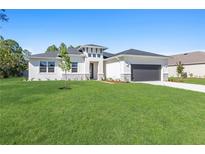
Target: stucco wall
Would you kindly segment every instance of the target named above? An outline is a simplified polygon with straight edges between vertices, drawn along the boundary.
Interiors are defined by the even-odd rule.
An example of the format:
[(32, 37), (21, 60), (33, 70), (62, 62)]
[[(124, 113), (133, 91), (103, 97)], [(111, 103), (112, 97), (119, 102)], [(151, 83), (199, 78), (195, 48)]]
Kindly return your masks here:
[[(51, 59), (45, 58), (46, 59), (41, 58), (37, 59), (38, 58), (32, 58), (34, 59), (30, 59), (29, 64), (29, 80), (61, 80), (63, 79), (63, 75), (64, 73), (59, 66), (59, 59), (55, 59), (49, 58)], [(71, 56), (71, 62), (78, 62), (78, 72), (76, 73), (72, 73), (71, 71), (66, 74), (72, 74), (71, 78), (72, 76), (73, 78), (73, 74), (77, 75), (80, 74), (84, 74), (85, 70), (84, 64), (85, 65), (84, 61), (84, 57), (76, 56)], [(54, 61), (55, 63), (55, 71), (53, 72), (48, 73), (48, 72), (43, 73), (39, 71), (40, 67), (40, 61)]]
[[(198, 64), (196, 65), (184, 65), (184, 72), (187, 72), (188, 77), (190, 77), (190, 73), (192, 73), (194, 77), (205, 77), (205, 64)], [(177, 66), (168, 66), (169, 77), (177, 77), (177, 70), (176, 72)]]
[(105, 73), (107, 79), (111, 78), (115, 80), (120, 80), (121, 78), (122, 70), (124, 61), (123, 63), (123, 61), (114, 60), (106, 62), (105, 63), (105, 68), (106, 66)]
[(107, 61), (105, 61), (106, 70), (105, 68), (106, 76), (106, 78), (118, 79), (123, 80), (130, 81), (131, 79), (131, 64), (150, 64), (161, 65), (161, 80), (167, 80), (165, 78), (168, 73), (167, 65), (168, 63), (168, 59), (166, 58), (154, 57), (150, 57), (130, 56), (127, 56)]

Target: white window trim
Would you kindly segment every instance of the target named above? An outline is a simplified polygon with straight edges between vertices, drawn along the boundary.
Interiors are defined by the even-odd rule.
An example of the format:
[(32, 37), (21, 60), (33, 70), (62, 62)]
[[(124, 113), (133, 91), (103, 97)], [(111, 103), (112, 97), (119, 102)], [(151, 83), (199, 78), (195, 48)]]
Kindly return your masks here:
[[(42, 74), (55, 74), (56, 70), (55, 71), (56, 66), (56, 62), (54, 61), (49, 61), (41, 60), (43, 61), (39, 61), (39, 73)], [(48, 62), (54, 62), (55, 66), (54, 67), (54, 72), (48, 72)], [(46, 62), (46, 72), (40, 72), (40, 66), (41, 68), (40, 63), (42, 62)]]

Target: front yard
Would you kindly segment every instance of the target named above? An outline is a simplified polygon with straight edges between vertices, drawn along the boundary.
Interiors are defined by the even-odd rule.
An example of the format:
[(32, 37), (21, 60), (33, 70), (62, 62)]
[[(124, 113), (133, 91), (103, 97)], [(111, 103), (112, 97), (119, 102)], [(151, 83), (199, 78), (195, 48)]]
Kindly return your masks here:
[(165, 87), (142, 84), (131, 84), (127, 83), (115, 84), (108, 84), (96, 81), (74, 81), (70, 82), (71, 89), (67, 90), (58, 89), (63, 86), (64, 81), (47, 81), (25, 82), (20, 79), (5, 79), (0, 81), (0, 144), (205, 144), (205, 95), (201, 93)]
[(180, 82), (189, 83), (196, 84), (205, 85), (205, 78), (185, 78), (183, 79), (175, 77), (170, 77), (169, 80), (173, 80), (175, 82)]

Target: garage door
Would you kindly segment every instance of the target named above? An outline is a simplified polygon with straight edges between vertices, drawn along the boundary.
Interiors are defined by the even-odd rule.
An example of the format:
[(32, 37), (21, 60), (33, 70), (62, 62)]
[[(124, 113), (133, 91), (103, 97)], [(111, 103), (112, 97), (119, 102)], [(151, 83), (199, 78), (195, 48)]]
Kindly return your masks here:
[(131, 67), (131, 80), (134, 81), (156, 81), (161, 79), (161, 65), (146, 65), (132, 64)]

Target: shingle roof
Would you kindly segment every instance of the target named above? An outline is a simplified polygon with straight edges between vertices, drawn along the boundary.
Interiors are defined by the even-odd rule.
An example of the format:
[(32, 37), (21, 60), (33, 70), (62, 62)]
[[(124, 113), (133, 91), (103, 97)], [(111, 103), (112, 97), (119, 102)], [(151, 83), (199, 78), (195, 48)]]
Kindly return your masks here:
[(49, 52), (43, 53), (32, 55), (29, 57), (34, 58), (43, 57), (41, 58), (46, 57), (44, 58), (50, 57), (54, 58), (57, 57), (59, 52), (58, 51), (54, 52)]
[(115, 53), (115, 57), (117, 55), (134, 55), (149, 56), (154, 56), (167, 57), (167, 56), (162, 55), (149, 52), (139, 50), (133, 49), (129, 49), (124, 51), (123, 51), (116, 54)]
[(114, 54), (107, 52), (103, 52), (103, 56), (105, 59), (110, 57), (114, 56)]
[(71, 54), (79, 54), (77, 55), (82, 54), (82, 53), (75, 48), (71, 46), (69, 47), (68, 48), (68, 53)]
[(179, 54), (171, 56), (168, 60), (168, 64), (169, 66), (173, 66), (177, 64), (180, 60), (182, 64), (196, 64), (205, 63), (205, 52), (197, 51), (195, 52), (186, 53), (182, 54)]
[[(31, 58), (36, 58), (41, 57), (41, 58), (45, 57), (46, 59), (46, 57), (53, 58), (58, 57), (59, 51), (55, 51), (57, 52), (49, 52), (43, 53), (32, 55), (31, 54)], [(72, 47), (68, 47), (68, 53), (71, 54), (76, 54), (78, 55), (83, 54), (76, 49), (77, 48)]]

